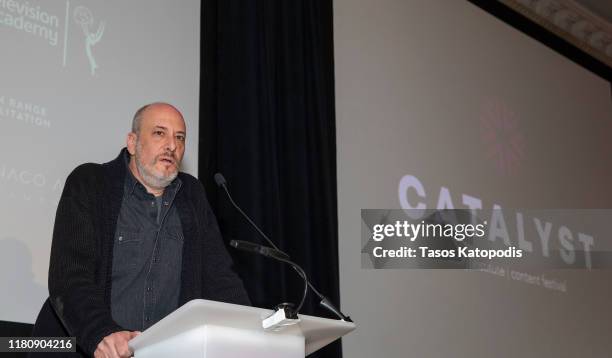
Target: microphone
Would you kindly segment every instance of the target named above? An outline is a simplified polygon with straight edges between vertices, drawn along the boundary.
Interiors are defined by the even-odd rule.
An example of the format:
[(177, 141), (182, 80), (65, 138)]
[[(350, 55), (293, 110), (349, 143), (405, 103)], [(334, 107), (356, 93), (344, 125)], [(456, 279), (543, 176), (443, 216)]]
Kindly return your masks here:
[(300, 302), (294, 313), (298, 314), (304, 303), (308, 290), (309, 282), (303, 269), (295, 263), (289, 260), (289, 257), (284, 252), (268, 247), (240, 240), (231, 240), (229, 245), (237, 249), (262, 255), (291, 265), (305, 281), (304, 291)]
[[(278, 248), (274, 243), (250, 218), (234, 201), (227, 187), (227, 183), (224, 177), (221, 173), (216, 173), (214, 176), (214, 180), (219, 187), (223, 188), (225, 193), (233, 207), (235, 208), (266, 241), (274, 250), (288, 259), (285, 261), (289, 261), (290, 256)], [(343, 314), (327, 297), (322, 294), (307, 280), (306, 281), (308, 286), (319, 298), (321, 300), (319, 304), (323, 307), (337, 316), (342, 320), (349, 322), (353, 322), (351, 318)], [(290, 263), (294, 269), (300, 273), (297, 267), (300, 267), (291, 263)], [(305, 277), (305, 275), (301, 277)]]
[(224, 186), (226, 185), (226, 181), (224, 177), (221, 173), (217, 173), (214, 175), (214, 179), (218, 187), (219, 186)]
[(256, 253), (267, 257), (276, 259), (281, 260), (290, 260), (289, 256), (285, 254), (285, 253), (275, 249), (261, 245), (252, 243), (247, 241), (237, 240), (230, 240), (230, 246), (240, 250)]
[(226, 181), (224, 177), (221, 173), (217, 173), (214, 175), (214, 179), (218, 187), (223, 188), (226, 195), (230, 201), (233, 207), (249, 222), (251, 226), (255, 228), (260, 235), (265, 239), (270, 246), (279, 252), (283, 254), (288, 258), (289, 256), (277, 247), (262, 231), (238, 205), (234, 201), (228, 190)]

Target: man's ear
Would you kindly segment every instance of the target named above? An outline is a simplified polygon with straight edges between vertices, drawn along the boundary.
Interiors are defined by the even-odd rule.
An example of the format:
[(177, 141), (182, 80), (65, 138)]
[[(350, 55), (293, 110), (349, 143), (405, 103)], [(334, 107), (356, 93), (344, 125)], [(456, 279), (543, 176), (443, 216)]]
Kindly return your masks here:
[(127, 136), (126, 143), (127, 149), (130, 154), (131, 155), (135, 155), (136, 151), (137, 134), (133, 133), (135, 132), (129, 132)]

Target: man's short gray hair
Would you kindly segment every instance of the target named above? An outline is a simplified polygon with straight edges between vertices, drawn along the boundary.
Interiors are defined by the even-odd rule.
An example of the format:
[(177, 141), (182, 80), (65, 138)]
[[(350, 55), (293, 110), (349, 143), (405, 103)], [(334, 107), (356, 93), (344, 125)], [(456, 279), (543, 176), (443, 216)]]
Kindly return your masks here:
[(168, 103), (164, 102), (154, 102), (145, 105), (138, 109), (134, 115), (132, 123), (132, 132), (138, 134), (140, 130), (142, 118), (145, 111), (150, 107), (156, 105), (165, 105), (169, 106), (173, 108), (178, 112), (180, 113), (177, 108)]

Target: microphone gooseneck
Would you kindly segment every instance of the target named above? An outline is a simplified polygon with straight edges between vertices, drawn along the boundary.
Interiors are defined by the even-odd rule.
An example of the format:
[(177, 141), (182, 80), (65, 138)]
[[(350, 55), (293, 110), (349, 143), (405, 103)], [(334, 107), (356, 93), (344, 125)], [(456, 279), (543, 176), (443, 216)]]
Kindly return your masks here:
[[(227, 182), (221, 173), (215, 173), (214, 179), (218, 187), (222, 187), (233, 207), (238, 211), (271, 247), (267, 249), (273, 249), (284, 256), (285, 260), (289, 261), (290, 256), (278, 248), (274, 243), (251, 219), (234, 201), (227, 187)], [(326, 309), (334, 314), (342, 320), (349, 322), (353, 322), (351, 318), (343, 314), (327, 297), (322, 294), (306, 279), (305, 279), (307, 286), (318, 296), (320, 300), (319, 304)], [(305, 274), (301, 267), (298, 271), (298, 266), (290, 261), (290, 265), (303, 277), (305, 278)], [(304, 276), (300, 273), (300, 269), (304, 275)]]
[(275, 249), (245, 241), (237, 240), (231, 240), (229, 245), (237, 249), (258, 254), (288, 264), (293, 267), (304, 280), (305, 284), (302, 296), (300, 302), (295, 311), (297, 315), (302, 308), (305, 301), (309, 285), (309, 282), (303, 269), (297, 264), (289, 259), (289, 258), (285, 253)]

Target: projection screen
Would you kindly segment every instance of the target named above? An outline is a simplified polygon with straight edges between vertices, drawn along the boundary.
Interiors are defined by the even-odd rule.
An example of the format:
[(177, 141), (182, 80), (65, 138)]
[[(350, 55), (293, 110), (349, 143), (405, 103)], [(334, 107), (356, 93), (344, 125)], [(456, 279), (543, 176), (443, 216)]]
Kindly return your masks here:
[(200, 0), (186, 0), (175, 2), (160, 0), (104, 1), (82, 0), (0, 0), (0, 39), (2, 58), (0, 70), (0, 123), (3, 133), (0, 149), (0, 191), (2, 226), (0, 239), (0, 320), (33, 323), (44, 300), (47, 296), (47, 275), (53, 223), (57, 203), (67, 176), (78, 164), (89, 162), (106, 162), (116, 157), (124, 145), (134, 112), (142, 105), (156, 101), (175, 103), (185, 117), (188, 131), (186, 152), (182, 170), (197, 176), (197, 152), (200, 39)]
[[(611, 159), (612, 109), (609, 83), (466, 1), (420, 0), (335, 0), (334, 6), (340, 273), (342, 308), (358, 323), (358, 329), (342, 340), (345, 357), (550, 357), (607, 356), (612, 349), (609, 324), (612, 320), (609, 302), (612, 295), (611, 270), (579, 270), (565, 269), (499, 276), (489, 272), (453, 270), (377, 269), (370, 268), (359, 237), (363, 227), (360, 209), (405, 209), (421, 204), (429, 208), (503, 208), (511, 240), (516, 240), (517, 214), (527, 209), (606, 209), (612, 204), (612, 163)], [(577, 255), (585, 254), (577, 238), (573, 236)]]

